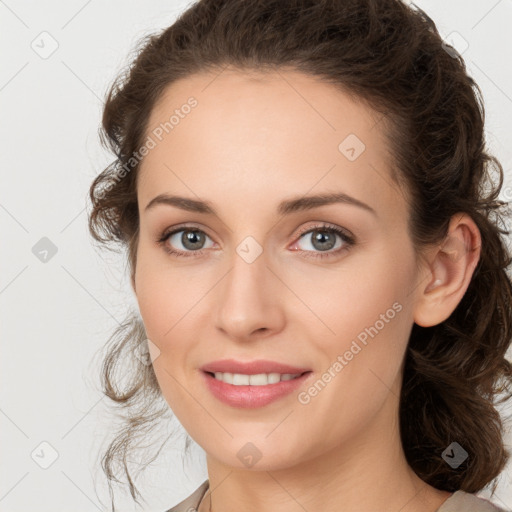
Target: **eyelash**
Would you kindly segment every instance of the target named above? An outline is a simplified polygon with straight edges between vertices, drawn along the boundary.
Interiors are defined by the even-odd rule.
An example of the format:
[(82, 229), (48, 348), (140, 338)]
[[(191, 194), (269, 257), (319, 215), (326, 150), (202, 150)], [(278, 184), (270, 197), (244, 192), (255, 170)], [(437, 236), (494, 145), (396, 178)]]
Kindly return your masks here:
[[(340, 228), (334, 225), (323, 223), (306, 229), (300, 232), (297, 239), (298, 240), (304, 235), (314, 231), (318, 231), (337, 234), (341, 238), (345, 245), (332, 252), (317, 252), (310, 254), (315, 251), (306, 251), (298, 249), (296, 251), (300, 253), (305, 253), (305, 257), (310, 258), (324, 258), (333, 257), (346, 250), (350, 249), (356, 243), (355, 238)], [(171, 249), (165, 244), (171, 236), (182, 231), (196, 232), (203, 233), (207, 236), (202, 230), (194, 226), (181, 226), (170, 231), (164, 231), (156, 241), (168, 254), (179, 257), (195, 257), (203, 254), (208, 249), (203, 249), (195, 251), (190, 251), (184, 252)]]

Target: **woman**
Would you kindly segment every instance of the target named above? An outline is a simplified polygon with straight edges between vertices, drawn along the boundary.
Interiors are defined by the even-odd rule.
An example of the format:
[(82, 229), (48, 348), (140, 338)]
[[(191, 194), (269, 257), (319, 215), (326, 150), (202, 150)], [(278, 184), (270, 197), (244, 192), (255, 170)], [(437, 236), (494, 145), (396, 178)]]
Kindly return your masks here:
[[(497, 198), (504, 174), (498, 160), (486, 152), (480, 90), (466, 72), (462, 58), (443, 42), (430, 18), (397, 0), (259, 0), (203, 0), (189, 7), (170, 28), (148, 39), (130, 69), (111, 88), (103, 113), (103, 134), (117, 158), (91, 185), (90, 231), (98, 242), (117, 241), (127, 248), (132, 286), (140, 309), (113, 335), (103, 369), (105, 394), (128, 410), (127, 424), (107, 450), (102, 463), (109, 479), (114, 479), (114, 463), (121, 458), (134, 500), (137, 495), (126, 464), (136, 433), (148, 431), (169, 409), (207, 454), (208, 481), (170, 511), (274, 510), (443, 512), (504, 510), (473, 494), (495, 481), (507, 462), (502, 421), (494, 403), (499, 392), (508, 391), (512, 370), (505, 356), (512, 337), (512, 285), (506, 270), (512, 262), (499, 223), (510, 222)], [(130, 381), (117, 385), (118, 372), (133, 368)], [(489, 178), (493, 169), (499, 175), (498, 185)]]

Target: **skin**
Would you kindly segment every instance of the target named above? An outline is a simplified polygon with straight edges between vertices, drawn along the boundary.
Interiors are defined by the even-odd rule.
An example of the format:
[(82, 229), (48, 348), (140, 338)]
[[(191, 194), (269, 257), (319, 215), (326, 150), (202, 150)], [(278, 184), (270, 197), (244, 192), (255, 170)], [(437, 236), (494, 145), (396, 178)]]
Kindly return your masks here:
[[(480, 235), (474, 222), (466, 215), (453, 217), (445, 243), (424, 251), (425, 261), (417, 259), (407, 228), (408, 206), (402, 191), (391, 181), (391, 162), (378, 114), (325, 82), (291, 70), (262, 74), (228, 68), (221, 73), (199, 73), (170, 85), (152, 111), (147, 134), (194, 96), (199, 104), (143, 158), (138, 183), (140, 234), (133, 286), (149, 339), (160, 351), (152, 363), (164, 398), (189, 434), (206, 452), (210, 490), (198, 509), (220, 511), (255, 511), (435, 512), (450, 495), (424, 483), (406, 463), (398, 428), (398, 409), (404, 356), (413, 322), (425, 326), (436, 325), (448, 317), (464, 295), (479, 258)], [(396, 302), (402, 308), (308, 404), (301, 404), (296, 392), (264, 407), (243, 410), (220, 403), (205, 387), (199, 368), (207, 362), (225, 358), (242, 360), (267, 359), (310, 368), (313, 372), (300, 390), (308, 390), (366, 328), (373, 325)], [(203, 254), (184, 257), (170, 255), (156, 241), (164, 230), (186, 223), (205, 232)], [(275, 210), (281, 200), (326, 192), (343, 192), (371, 206), (376, 214), (351, 204), (331, 204), (283, 216)], [(154, 197), (165, 192), (211, 202), (219, 215), (190, 212), (166, 204), (144, 209)], [(336, 247), (326, 250), (315, 244), (311, 232), (300, 237), (299, 229), (314, 228), (326, 222), (349, 231), (357, 241), (350, 247), (335, 234)], [(337, 147), (349, 134), (356, 134), (367, 148), (352, 162)], [(250, 264), (235, 250), (250, 235), (264, 251)], [(247, 467), (236, 455), (250, 441), (263, 455), (253, 467)], [(181, 232), (165, 242), (176, 250), (194, 252), (182, 244)], [(313, 258), (330, 251), (331, 257)]]

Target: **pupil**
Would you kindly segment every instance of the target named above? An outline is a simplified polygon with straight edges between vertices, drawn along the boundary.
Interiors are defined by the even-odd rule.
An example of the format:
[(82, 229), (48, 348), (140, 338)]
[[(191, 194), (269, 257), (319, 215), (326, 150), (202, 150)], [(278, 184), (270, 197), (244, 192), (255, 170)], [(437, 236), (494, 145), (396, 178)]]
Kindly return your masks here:
[(196, 249), (199, 248), (194, 245), (196, 244), (200, 244), (202, 240), (202, 234), (196, 231), (187, 231), (189, 232), (184, 232), (183, 239), (182, 241), (183, 245), (189, 249)]
[[(314, 235), (313, 237), (315, 247), (319, 249), (325, 249), (327, 250), (332, 248), (335, 244), (333, 233), (324, 232), (320, 231), (313, 231)], [(319, 248), (315, 244), (316, 242), (320, 243)], [(329, 241), (329, 237), (332, 239)]]

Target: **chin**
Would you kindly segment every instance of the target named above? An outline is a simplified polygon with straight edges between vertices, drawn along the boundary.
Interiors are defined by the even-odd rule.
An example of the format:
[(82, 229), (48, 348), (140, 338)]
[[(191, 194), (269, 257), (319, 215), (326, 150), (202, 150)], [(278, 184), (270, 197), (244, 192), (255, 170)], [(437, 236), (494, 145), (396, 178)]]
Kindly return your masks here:
[[(303, 449), (303, 440), (297, 439), (297, 442), (285, 447), (279, 439), (271, 440), (265, 437), (267, 434), (267, 429), (264, 435), (254, 435), (241, 436), (239, 435), (224, 446), (215, 445), (211, 447), (211, 452), (206, 445), (205, 451), (212, 457), (220, 461), (227, 466), (254, 471), (273, 471), (284, 470), (297, 465), (309, 459), (304, 453), (298, 453), (296, 447), (300, 445)], [(225, 456), (230, 453), (235, 455), (230, 457)]]

